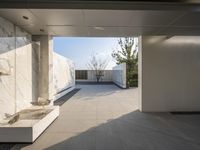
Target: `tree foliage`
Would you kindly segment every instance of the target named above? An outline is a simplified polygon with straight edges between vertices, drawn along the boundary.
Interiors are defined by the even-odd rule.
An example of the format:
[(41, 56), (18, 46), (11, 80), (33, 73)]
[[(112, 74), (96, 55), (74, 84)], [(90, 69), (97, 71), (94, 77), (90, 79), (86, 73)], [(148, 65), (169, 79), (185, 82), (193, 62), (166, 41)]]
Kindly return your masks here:
[(133, 43), (135, 42), (135, 38), (131, 37), (126, 37), (124, 38), (120, 38), (118, 41), (118, 43), (120, 48), (112, 52), (112, 56), (116, 61), (117, 64), (126, 63), (127, 69), (127, 87), (132, 86), (137, 86), (138, 70), (138, 54), (137, 43)]

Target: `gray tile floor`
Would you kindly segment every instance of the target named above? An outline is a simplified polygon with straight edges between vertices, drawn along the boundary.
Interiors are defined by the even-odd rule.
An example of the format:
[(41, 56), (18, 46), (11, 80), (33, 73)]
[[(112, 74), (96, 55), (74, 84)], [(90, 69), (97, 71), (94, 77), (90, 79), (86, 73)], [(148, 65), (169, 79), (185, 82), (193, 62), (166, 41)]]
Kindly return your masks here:
[(25, 150), (38, 150), (42, 149), (51, 150), (127, 150), (200, 150), (200, 115), (172, 115), (168, 113), (142, 113), (137, 110), (138, 96), (138, 89), (136, 88), (124, 90), (120, 89), (114, 85), (78, 85), (81, 89), (80, 91), (64, 104), (60, 107), (60, 117), (39, 137), (35, 143), (31, 144), (18, 144), (14, 146), (12, 150), (16, 150), (20, 149)]

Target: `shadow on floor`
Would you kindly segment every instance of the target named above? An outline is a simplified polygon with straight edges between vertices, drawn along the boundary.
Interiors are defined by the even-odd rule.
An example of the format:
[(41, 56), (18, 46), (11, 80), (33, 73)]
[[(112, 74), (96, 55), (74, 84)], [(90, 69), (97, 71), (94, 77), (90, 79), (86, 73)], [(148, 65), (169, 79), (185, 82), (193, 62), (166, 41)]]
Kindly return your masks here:
[(186, 115), (174, 116), (167, 113), (140, 113), (139, 111), (135, 111), (113, 120), (110, 120), (101, 124), (75, 136), (65, 140), (61, 142), (48, 147), (46, 150), (63, 150), (67, 149), (72, 150), (135, 150), (162, 150), (200, 150), (200, 116)]
[[(75, 98), (77, 99), (88, 100), (92, 100), (98, 98), (102, 98), (106, 96), (111, 96), (106, 98), (111, 98), (111, 99), (119, 93), (121, 93), (120, 97), (125, 96), (123, 97), (125, 98), (130, 97), (134, 95), (133, 93), (136, 93), (136, 91), (132, 91), (138, 89), (137, 87), (132, 87), (128, 89), (124, 89), (120, 88), (114, 84), (113, 83), (111, 84), (105, 84), (107, 85), (101, 84), (77, 84), (77, 86), (81, 88), (81, 94), (79, 93), (81, 96)], [(124, 92), (124, 95), (123, 94)]]
[(6, 143), (1, 143), (0, 146), (0, 150), (9, 150), (16, 144)]
[[(55, 133), (54, 137), (47, 137), (49, 142), (48, 145), (50, 146), (40, 149), (51, 150), (200, 150), (200, 115), (172, 115), (169, 113), (142, 113), (138, 111), (134, 111), (124, 115), (116, 119), (111, 120), (107, 120), (106, 122), (99, 123), (99, 125), (91, 128), (84, 132), (78, 134), (70, 138), (66, 138), (69, 133)], [(23, 146), (26, 148), (27, 144)]]
[(86, 131), (68, 139), (62, 141), (46, 148), (46, 150), (60, 150), (64, 149), (75, 150), (138, 150), (176, 150), (200, 150), (200, 115), (172, 115), (168, 113), (142, 113), (138, 111), (135, 111), (130, 113), (116, 119), (107, 121), (106, 123), (103, 123)]
[(61, 106), (73, 96), (81, 89), (79, 88), (77, 88), (73, 90), (60, 98), (58, 100), (54, 101), (54, 105), (58, 105)]
[(111, 82), (106, 82), (102, 81), (98, 82), (91, 82), (83, 81), (85, 82), (81, 81), (76, 81), (76, 84), (83, 85), (112, 85), (115, 83)]

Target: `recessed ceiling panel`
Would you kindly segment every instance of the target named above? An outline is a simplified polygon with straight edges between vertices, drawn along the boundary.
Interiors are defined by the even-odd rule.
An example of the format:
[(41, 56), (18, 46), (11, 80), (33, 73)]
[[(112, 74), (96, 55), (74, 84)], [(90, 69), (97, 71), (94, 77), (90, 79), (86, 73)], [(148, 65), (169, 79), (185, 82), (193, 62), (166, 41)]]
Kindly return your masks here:
[(100, 27), (99, 29), (97, 28), (91, 27), (88, 29), (89, 33), (90, 36), (99, 37), (117, 37), (121, 36), (120, 33), (120, 28), (118, 27), (102, 27), (101, 31), (100, 29), (99, 31)]
[(83, 25), (83, 18), (82, 11), (80, 10), (72, 10), (54, 9), (31, 9), (31, 12), (41, 20), (47, 25), (80, 25), (78, 26)]
[(91, 26), (128, 26), (130, 25), (131, 11), (115, 10), (84, 10), (84, 14), (85, 20), (86, 25)]
[(121, 36), (144, 35), (163, 35), (167, 34), (180, 35), (200, 35), (199, 29), (200, 23), (200, 13), (196, 12), (171, 11), (150, 11), (145, 10), (141, 11), (135, 10), (84, 10), (59, 9), (61, 10), (55, 9), (0, 9), (0, 16), (4, 17), (27, 31), (34, 35), (49, 34), (60, 36), (108, 36), (118, 37)]
[(162, 28), (154, 27), (120, 27), (120, 35), (123, 36), (132, 36), (147, 35), (154, 35), (157, 31), (161, 29)]
[(50, 31), (54, 31), (56, 33), (53, 35), (64, 36), (73, 36), (71, 37), (80, 36), (88, 36), (88, 31), (86, 27), (81, 27), (65, 26), (48, 26), (48, 28)]
[(26, 9), (0, 9), (0, 16), (1, 16), (11, 21), (17, 25), (21, 26), (22, 25), (31, 25), (36, 24), (34, 23), (38, 21), (36, 17), (30, 12)]
[(191, 26), (195, 27), (196, 25), (196, 27), (200, 26), (200, 12), (190, 12), (186, 14), (175, 22), (174, 21), (173, 26)]
[(173, 36), (178, 35), (189, 35), (187, 36), (192, 35), (200, 35), (200, 28), (195, 28), (181, 27), (182, 28), (178, 27), (170, 27), (162, 29), (159, 33), (158, 31), (158, 36), (159, 34), (162, 35), (169, 35)]
[(131, 17), (131, 21), (130, 25), (133, 26), (166, 26), (168, 25), (176, 19), (185, 13), (186, 12), (178, 11), (132, 11)]
[(46, 26), (43, 22), (43, 21), (39, 19), (35, 16), (29, 10), (25, 9), (0, 9), (0, 16), (1, 16), (7, 19), (15, 24), (20, 27), (24, 29), (30, 33), (33, 34), (41, 35), (42, 34), (49, 34), (54, 32), (49, 30), (48, 30)]
[(87, 25), (94, 26), (140, 26), (165, 26), (172, 22), (175, 19), (185, 13), (181, 11), (139, 11), (135, 10), (131, 11), (123, 10), (84, 10), (85, 17), (85, 21)]
[(38, 25), (36, 26), (20, 26), (30, 33), (32, 33), (34, 35), (48, 35), (46, 34), (52, 35), (56, 33), (52, 30), (43, 25)]

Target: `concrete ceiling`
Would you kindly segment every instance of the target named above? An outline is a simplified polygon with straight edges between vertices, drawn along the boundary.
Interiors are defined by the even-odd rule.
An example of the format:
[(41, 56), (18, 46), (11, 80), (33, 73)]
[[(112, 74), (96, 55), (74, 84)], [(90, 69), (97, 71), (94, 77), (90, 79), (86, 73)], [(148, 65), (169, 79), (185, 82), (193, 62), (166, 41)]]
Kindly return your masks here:
[(196, 8), (198, 9), (200, 4), (200, 0), (0, 0), (0, 8), (4, 8), (33, 9), (101, 9), (106, 10), (104, 9), (111, 10), (184, 10), (182, 9), (192, 10)]
[[(81, 36), (104, 37), (114, 37), (127, 36), (150, 35), (200, 35), (200, 12), (197, 10), (193, 11), (185, 10), (180, 10), (178, 11), (172, 10), (109, 10), (80, 9), (0, 9), (0, 16), (1, 16), (13, 22), (17, 25), (23, 28), (32, 34), (37, 35), (45, 34), (49, 34), (57, 36)], [(23, 16), (28, 17), (28, 20), (23, 18)], [(44, 32), (39, 30), (44, 30)]]

